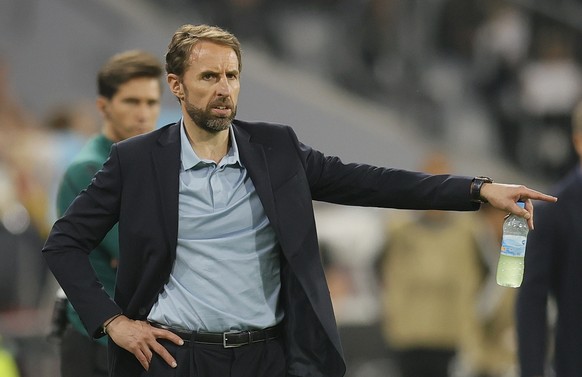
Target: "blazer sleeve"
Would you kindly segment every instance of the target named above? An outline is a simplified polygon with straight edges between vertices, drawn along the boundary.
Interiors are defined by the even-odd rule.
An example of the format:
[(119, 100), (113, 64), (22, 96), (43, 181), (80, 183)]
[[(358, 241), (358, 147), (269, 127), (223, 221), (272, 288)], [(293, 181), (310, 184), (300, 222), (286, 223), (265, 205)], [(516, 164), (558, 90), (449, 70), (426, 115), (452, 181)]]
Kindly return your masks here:
[(481, 205), (470, 201), (470, 185), (473, 177), (466, 177), (450, 175), (434, 175), (398, 169), (378, 167), (365, 164), (351, 163), (343, 163), (340, 158), (326, 155), (308, 146), (297, 141), (295, 134), (290, 131), (297, 144), (300, 155), (303, 162), (313, 199), (344, 205), (367, 206), (388, 208), (424, 210), (428, 209), (465, 211), (478, 210)]
[(121, 188), (121, 178), (120, 165), (116, 147), (114, 144), (109, 157), (102, 169), (96, 174), (88, 188), (82, 191), (71, 204), (63, 216), (53, 226), (42, 251), (45, 259), (52, 272), (80, 317), (89, 334), (99, 337), (104, 335), (101, 330), (102, 324), (109, 318), (116, 314), (121, 313), (120, 309), (104, 290), (91, 265), (89, 258), (89, 254), (102, 240), (113, 226), (117, 223), (119, 215)]

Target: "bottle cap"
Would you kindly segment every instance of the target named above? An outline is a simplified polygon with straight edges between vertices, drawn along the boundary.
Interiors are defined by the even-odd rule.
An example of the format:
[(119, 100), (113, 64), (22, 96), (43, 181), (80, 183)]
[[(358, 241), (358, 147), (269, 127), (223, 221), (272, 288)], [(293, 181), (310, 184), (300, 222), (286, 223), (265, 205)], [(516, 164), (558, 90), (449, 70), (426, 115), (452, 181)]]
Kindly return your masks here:
[(520, 208), (525, 208), (525, 203), (521, 201), (518, 201), (517, 204)]

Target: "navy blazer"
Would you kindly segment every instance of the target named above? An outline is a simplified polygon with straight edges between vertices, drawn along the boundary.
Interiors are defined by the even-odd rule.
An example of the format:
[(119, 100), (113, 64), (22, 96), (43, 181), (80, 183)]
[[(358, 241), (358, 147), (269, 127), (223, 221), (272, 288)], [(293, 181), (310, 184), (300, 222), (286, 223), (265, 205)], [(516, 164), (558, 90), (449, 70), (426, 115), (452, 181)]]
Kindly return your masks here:
[[(558, 202), (549, 204), (544, 202), (535, 209), (536, 229), (529, 234), (526, 249), (524, 279), (518, 295), (517, 308), (518, 350), (521, 373), (522, 377), (541, 376), (546, 375), (545, 371), (549, 345), (554, 344), (554, 358), (556, 377), (582, 377), (582, 207), (582, 173), (577, 169), (562, 180), (553, 191), (559, 198)], [(548, 329), (548, 301), (550, 297), (554, 297), (558, 312), (557, 321), (553, 330), (554, 339), (550, 339)]]
[[(247, 169), (281, 246), (281, 298), (284, 309), (285, 337), (289, 376), (342, 376), (346, 371), (329, 293), (320, 259), (312, 201), (317, 200), (348, 205), (411, 209), (476, 210), (480, 206), (470, 201), (469, 191), (471, 178), (446, 175), (433, 175), (359, 164), (344, 164), (339, 158), (327, 156), (299, 142), (293, 130), (289, 126), (234, 120), (233, 124), (242, 163)], [(172, 124), (147, 134), (138, 136), (113, 145), (109, 157), (88, 188), (78, 196), (61, 219), (55, 223), (42, 252), (52, 271), (91, 334), (96, 337), (104, 336), (101, 327), (105, 320), (120, 312), (133, 319), (145, 319), (167, 281), (176, 256), (178, 217), (178, 190), (180, 163), (180, 141), (179, 124)], [(120, 259), (114, 300), (105, 293), (90, 266), (88, 255), (116, 222), (119, 222)], [(138, 376), (143, 369), (132, 354), (110, 342), (109, 368), (112, 376)]]

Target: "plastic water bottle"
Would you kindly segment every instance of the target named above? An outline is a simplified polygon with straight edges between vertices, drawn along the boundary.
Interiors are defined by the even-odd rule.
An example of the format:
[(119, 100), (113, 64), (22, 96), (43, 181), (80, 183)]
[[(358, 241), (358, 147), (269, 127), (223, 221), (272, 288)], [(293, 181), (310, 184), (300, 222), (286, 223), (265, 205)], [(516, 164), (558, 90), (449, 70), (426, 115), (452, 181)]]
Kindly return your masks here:
[[(511, 214), (505, 220), (503, 226), (503, 232), (500, 256), (497, 269), (496, 279), (498, 285), (508, 287), (519, 287), (522, 282), (524, 270), (524, 262), (527, 238), (529, 230), (527, 222), (524, 218)], [(525, 208), (525, 203), (521, 202), (516, 202), (521, 208)]]

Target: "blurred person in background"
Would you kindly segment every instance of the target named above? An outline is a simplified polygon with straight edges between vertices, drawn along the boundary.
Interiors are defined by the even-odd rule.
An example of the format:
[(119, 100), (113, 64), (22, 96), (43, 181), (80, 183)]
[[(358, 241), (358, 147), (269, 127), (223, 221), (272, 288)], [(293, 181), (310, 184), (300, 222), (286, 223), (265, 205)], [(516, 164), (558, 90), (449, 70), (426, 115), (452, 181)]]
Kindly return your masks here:
[(517, 160), (517, 151), (515, 147), (518, 143), (519, 133), (519, 108), (518, 97), (519, 87), (518, 78), (520, 69), (527, 61), (531, 40), (531, 27), (527, 13), (516, 5), (503, 0), (493, 0), (484, 3), (486, 16), (483, 22), (478, 25), (473, 42), (472, 65), (476, 89), (487, 108), (493, 122), (498, 143), (500, 147), (499, 153), (511, 163), (515, 164)]
[[(107, 158), (112, 144), (140, 134), (154, 130), (160, 113), (162, 90), (161, 76), (163, 69), (158, 59), (152, 55), (143, 51), (133, 50), (117, 54), (110, 58), (100, 69), (97, 76), (98, 94), (96, 105), (103, 118), (103, 124), (100, 133), (89, 140), (68, 167), (60, 183), (57, 200), (57, 210), (59, 215), (63, 214), (77, 195), (90, 184), (95, 173), (100, 169)], [(63, 377), (76, 377), (107, 376), (107, 337), (95, 341), (88, 335), (78, 315), (69, 303), (66, 315), (69, 324), (64, 332), (61, 342), (61, 371)], [(118, 229), (117, 224), (108, 233), (90, 255), (90, 262), (108, 295), (113, 295), (119, 254)]]
[(95, 134), (98, 130), (97, 123), (87, 107), (85, 103), (76, 103), (69, 105), (60, 105), (51, 110), (43, 123), (44, 128), (50, 141), (42, 153), (46, 161), (51, 161), (51, 168), (47, 169), (46, 165), (42, 166), (45, 170), (36, 174), (43, 177), (46, 182), (44, 186), (47, 192), (48, 207), (46, 211), (46, 222), (51, 225), (57, 218), (57, 209), (55, 205), (61, 179), (69, 165), (80, 151), (89, 138)]
[[(16, 200), (24, 206), (33, 225), (43, 237), (49, 232), (43, 218), (46, 202), (42, 187), (37, 178), (30, 171), (37, 165), (36, 154), (27, 147), (34, 143), (41, 131), (37, 119), (31, 115), (14, 95), (14, 91), (10, 86), (10, 71), (8, 63), (0, 57), (0, 173), (8, 174), (4, 182), (6, 187), (10, 186), (10, 194), (7, 194), (10, 200)], [(8, 192), (0, 192), (0, 196)]]
[(37, 258), (38, 248), (42, 247), (43, 239), (32, 222), (28, 211), (19, 199), (10, 169), (0, 160), (0, 334), (12, 345), (10, 354), (6, 353), (2, 354), (2, 348), (0, 344), (0, 376), (13, 376), (8, 372), (13, 369), (14, 359), (18, 362), (17, 369), (23, 372), (32, 371), (46, 355), (33, 351), (32, 342), (39, 344), (37, 340), (42, 340), (45, 332), (52, 291), (49, 282), (55, 282), (42, 258)]
[(10, 68), (7, 62), (0, 55), (0, 131), (2, 136), (0, 139), (0, 159), (6, 159), (6, 154), (11, 148), (11, 144), (16, 136), (24, 129), (35, 126), (37, 123), (33, 116), (26, 111), (24, 106), (13, 95), (14, 91), (10, 86), (9, 82), (10, 76)]
[[(387, 243), (381, 255), (379, 268), (381, 280), (383, 333), (389, 347), (393, 352), (402, 377), (446, 377), (450, 375), (451, 364), (459, 349), (464, 331), (467, 329), (481, 275), (480, 257), (472, 219), (466, 215), (440, 211), (423, 211), (404, 221), (392, 220), (387, 232)], [(443, 174), (451, 169), (448, 159), (442, 152), (428, 155), (422, 171), (432, 174)]]
[(333, 246), (330, 242), (320, 242), (319, 246), (324, 272), (329, 290), (336, 320), (339, 324), (348, 317), (345, 313), (355, 309), (354, 302), (350, 299), (353, 295), (356, 289), (348, 266), (337, 260)]
[(537, 174), (546, 179), (555, 181), (562, 177), (577, 164), (578, 156), (571, 143), (572, 126), (572, 110), (582, 96), (582, 65), (576, 58), (576, 48), (579, 43), (579, 35), (574, 31), (547, 21), (535, 31), (533, 38), (533, 48), (534, 54), (521, 68), (519, 72), (518, 102), (519, 114), (519, 131), (514, 148), (518, 153), (518, 161), (521, 168), (530, 174)]
[[(524, 281), (519, 291), (517, 306), (517, 326), (519, 363), (522, 377), (538, 377), (550, 375), (552, 369), (557, 377), (577, 377), (582, 375), (582, 327), (579, 322), (582, 316), (582, 234), (579, 227), (582, 222), (582, 132), (582, 102), (579, 102), (573, 113), (572, 138), (575, 149), (579, 157), (579, 164), (557, 184), (553, 191), (560, 196), (560, 201), (554, 206), (542, 205), (536, 213), (538, 223), (537, 230), (529, 235), (526, 248)], [(550, 323), (549, 302), (555, 303), (557, 314), (556, 323)]]
[[(42, 251), (46, 261), (82, 319), (89, 334), (96, 338), (109, 336), (109, 364), (111, 376), (251, 376), (255, 377), (298, 376), (343, 376), (346, 370), (338, 331), (320, 257), (312, 200), (338, 204), (402, 209), (477, 210), (482, 202), (526, 218), (533, 228), (533, 200), (555, 201), (555, 198), (522, 186), (494, 183), (488, 178), (430, 174), (358, 164), (344, 164), (338, 157), (328, 156), (298, 141), (291, 126), (235, 119), (241, 82), (241, 50), (238, 38), (222, 29), (206, 25), (183, 25), (173, 34), (166, 56), (167, 83), (181, 106), (182, 120), (152, 132), (113, 144), (107, 162), (56, 223)], [(119, 226), (120, 251), (114, 299), (106, 292), (91, 266), (89, 254), (117, 222)], [(520, 199), (527, 201), (523, 210), (515, 202)]]
[(0, 134), (0, 162), (4, 161), (7, 167), (19, 201), (26, 209), (32, 223), (43, 239), (47, 236), (51, 225), (56, 219), (54, 207), (58, 180), (73, 157), (80, 149), (87, 136), (80, 131), (80, 124), (87, 124), (84, 108), (78, 106), (74, 109), (56, 108), (41, 122), (37, 121), (13, 95), (8, 83), (10, 77), (7, 64), (0, 62)]
[[(17, 361), (17, 367), (23, 375), (37, 367), (45, 355), (40, 352), (35, 352), (31, 343), (38, 344), (38, 338), (42, 339), (47, 323), (45, 309), (49, 310), (53, 291), (49, 289), (54, 281), (41, 257), (37, 258), (38, 248), (42, 246), (46, 233), (42, 234), (43, 225), (40, 216), (45, 203), (42, 185), (23, 165), (32, 161), (34, 166), (40, 165), (38, 160), (31, 158), (21, 158), (29, 142), (41, 133), (36, 119), (14, 94), (15, 90), (10, 87), (11, 73), (7, 62), (0, 57), (0, 334), (12, 345), (11, 349)], [(1, 376), (10, 376), (14, 368), (12, 355), (3, 354)]]

